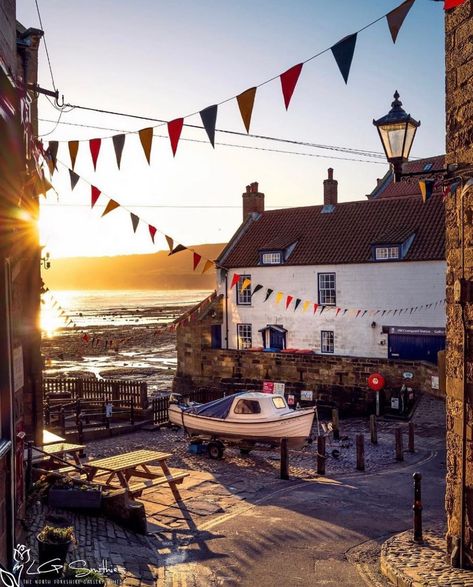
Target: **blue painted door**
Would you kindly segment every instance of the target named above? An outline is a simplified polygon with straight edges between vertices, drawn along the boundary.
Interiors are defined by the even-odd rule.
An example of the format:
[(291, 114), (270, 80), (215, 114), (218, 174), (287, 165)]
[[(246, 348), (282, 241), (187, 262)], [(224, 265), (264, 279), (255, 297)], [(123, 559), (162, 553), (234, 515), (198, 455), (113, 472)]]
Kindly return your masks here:
[(438, 351), (445, 349), (445, 336), (430, 336), (408, 335), (390, 334), (388, 342), (388, 357), (393, 359), (408, 360), (419, 360), (426, 361), (437, 364), (437, 355)]
[(285, 337), (285, 333), (280, 332), (272, 329), (270, 329), (270, 347), (275, 349), (279, 349), (281, 350), (285, 348), (285, 343), (284, 345)]
[(221, 347), (221, 325), (211, 325), (211, 348), (214, 349), (220, 349)]

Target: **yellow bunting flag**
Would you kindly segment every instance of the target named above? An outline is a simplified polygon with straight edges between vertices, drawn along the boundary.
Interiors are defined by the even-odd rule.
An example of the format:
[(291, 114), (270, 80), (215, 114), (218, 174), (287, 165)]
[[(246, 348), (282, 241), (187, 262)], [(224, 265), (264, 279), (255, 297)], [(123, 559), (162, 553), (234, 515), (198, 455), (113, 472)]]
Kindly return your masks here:
[(153, 135), (153, 128), (151, 127), (140, 129), (139, 134), (140, 140), (147, 160), (150, 165), (150, 159), (152, 143)]
[(102, 215), (102, 217), (119, 207), (120, 205), (119, 203), (111, 199), (108, 203)]
[(72, 170), (74, 170), (74, 168), (79, 147), (79, 141), (75, 140), (72, 140), (68, 142), (68, 144)]
[(202, 274), (206, 273), (212, 266), (213, 268), (214, 263), (212, 261), (208, 260), (207, 260), (202, 271)]
[(302, 309), (303, 312), (307, 311), (308, 307), (309, 307), (311, 302), (309, 300), (305, 300), (307, 301), (304, 301)]
[(256, 91), (256, 86), (247, 90), (236, 97), (240, 111), (247, 133), (249, 133), (250, 126)]
[(277, 292), (275, 299), (275, 303), (278, 304), (280, 303), (283, 297), (283, 292)]
[(247, 278), (243, 281), (241, 288), (241, 292), (242, 291), (248, 288), (251, 284), (251, 279)]

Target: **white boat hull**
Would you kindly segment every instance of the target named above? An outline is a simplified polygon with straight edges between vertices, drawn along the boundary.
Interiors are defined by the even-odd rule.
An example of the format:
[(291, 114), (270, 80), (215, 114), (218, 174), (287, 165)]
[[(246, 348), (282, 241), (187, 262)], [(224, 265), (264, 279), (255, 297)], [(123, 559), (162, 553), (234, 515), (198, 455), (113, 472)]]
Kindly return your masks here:
[(315, 408), (311, 408), (293, 411), (282, 415), (276, 419), (253, 419), (247, 422), (229, 418), (224, 419), (212, 418), (188, 413), (175, 403), (169, 406), (169, 416), (170, 422), (183, 428), (190, 435), (198, 435), (244, 442), (260, 442), (279, 443), (282, 438), (287, 438), (289, 446), (293, 448), (303, 446), (310, 436), (314, 416)]

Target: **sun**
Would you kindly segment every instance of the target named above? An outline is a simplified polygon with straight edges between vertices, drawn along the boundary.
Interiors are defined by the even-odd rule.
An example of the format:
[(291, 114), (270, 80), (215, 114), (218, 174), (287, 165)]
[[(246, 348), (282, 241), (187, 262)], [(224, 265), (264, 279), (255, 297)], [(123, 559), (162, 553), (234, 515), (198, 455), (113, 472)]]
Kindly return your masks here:
[(65, 319), (61, 317), (57, 310), (53, 306), (51, 302), (48, 298), (43, 298), (43, 301), (41, 309), (41, 317), (40, 321), (41, 329), (47, 336), (51, 336), (60, 328), (65, 327)]

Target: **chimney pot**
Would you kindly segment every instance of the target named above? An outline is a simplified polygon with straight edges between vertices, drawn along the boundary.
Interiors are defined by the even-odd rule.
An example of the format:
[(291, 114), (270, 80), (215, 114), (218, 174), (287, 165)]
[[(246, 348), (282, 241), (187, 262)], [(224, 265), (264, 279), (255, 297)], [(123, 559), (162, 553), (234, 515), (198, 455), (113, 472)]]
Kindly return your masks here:
[(333, 179), (333, 168), (329, 168), (328, 171), (328, 179)]
[(324, 188), (324, 205), (336, 205), (338, 200), (338, 181), (333, 178), (333, 168), (328, 168), (328, 178), (324, 180), (323, 184)]
[(264, 193), (258, 192), (259, 186), (258, 182), (254, 182), (247, 186), (246, 187), (246, 192), (242, 194), (243, 202), (243, 221), (245, 221), (250, 214), (255, 213), (259, 214), (264, 212)]

